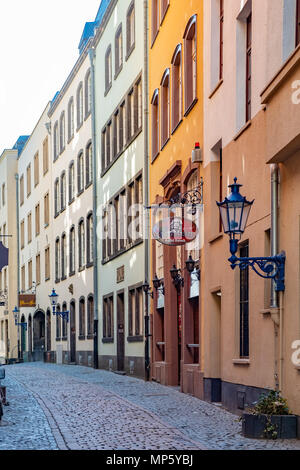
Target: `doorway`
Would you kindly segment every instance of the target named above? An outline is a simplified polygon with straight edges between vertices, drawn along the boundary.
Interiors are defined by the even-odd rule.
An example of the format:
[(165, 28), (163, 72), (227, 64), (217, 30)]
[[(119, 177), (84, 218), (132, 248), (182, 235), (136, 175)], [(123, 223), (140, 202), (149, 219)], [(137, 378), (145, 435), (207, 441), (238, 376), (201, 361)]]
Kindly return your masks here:
[(118, 371), (124, 371), (125, 363), (125, 339), (124, 310), (124, 292), (120, 292), (117, 296), (117, 367)]
[[(23, 354), (25, 353), (26, 349), (26, 331), (24, 327), (22, 325), (21, 332), (21, 358), (23, 358)], [(21, 318), (21, 323), (24, 324), (25, 324), (25, 319), (24, 314)]]
[(76, 363), (76, 314), (75, 301), (72, 301), (70, 305), (70, 362), (72, 363)]
[(178, 340), (178, 385), (182, 384), (181, 383), (181, 362), (182, 342), (182, 305), (181, 296), (180, 292), (178, 292), (177, 297), (177, 326), (178, 336), (177, 334)]
[(47, 352), (50, 352), (51, 350), (51, 315), (50, 310), (47, 310)]

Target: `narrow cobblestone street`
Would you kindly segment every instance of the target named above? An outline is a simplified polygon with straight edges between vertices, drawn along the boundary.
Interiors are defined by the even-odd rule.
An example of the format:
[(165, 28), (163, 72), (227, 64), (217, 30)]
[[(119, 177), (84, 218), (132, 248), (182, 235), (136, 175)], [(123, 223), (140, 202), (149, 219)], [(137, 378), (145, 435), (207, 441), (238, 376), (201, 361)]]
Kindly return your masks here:
[(5, 407), (3, 419), (0, 428), (0, 450), (22, 449), (65, 450), (145, 450), (241, 449), (245, 450), (258, 449), (300, 449), (300, 441), (260, 441), (244, 439), (241, 435), (241, 426), (237, 417), (218, 407), (181, 393), (175, 389), (165, 387), (155, 383), (146, 383), (141, 380), (78, 366), (62, 366), (34, 363), (6, 367), (6, 377), (7, 395), (10, 406)]

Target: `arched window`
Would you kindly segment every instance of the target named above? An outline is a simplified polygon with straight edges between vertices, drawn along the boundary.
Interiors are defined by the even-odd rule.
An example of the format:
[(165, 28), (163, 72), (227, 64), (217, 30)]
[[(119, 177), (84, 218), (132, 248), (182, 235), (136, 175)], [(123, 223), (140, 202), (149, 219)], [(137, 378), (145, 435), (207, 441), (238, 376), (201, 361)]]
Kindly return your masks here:
[(161, 147), (164, 147), (170, 136), (170, 71), (171, 70), (167, 69), (164, 74), (161, 83)]
[(176, 49), (173, 56), (172, 61), (172, 130), (174, 131), (180, 122), (182, 118), (182, 47), (180, 43)]
[(61, 264), (60, 259), (60, 240), (61, 239), (57, 238), (55, 244), (55, 278), (56, 282), (59, 282), (60, 280), (60, 268)]
[(60, 153), (62, 153), (64, 151), (65, 147), (65, 115), (64, 111), (61, 115), (60, 120)]
[(83, 269), (85, 265), (85, 230), (84, 219), (81, 219), (78, 226), (78, 233), (79, 241), (78, 239), (79, 257), (79, 269)]
[(82, 82), (81, 82), (77, 90), (77, 128), (78, 128), (82, 125), (83, 121), (83, 87)]
[(159, 0), (152, 0), (152, 6), (151, 25), (151, 39), (152, 43), (153, 43), (158, 33), (159, 29)]
[[(56, 340), (59, 341), (61, 340), (61, 319), (60, 315), (56, 315)], [(57, 305), (57, 312), (60, 312), (60, 305)]]
[(92, 99), (91, 90), (91, 74), (90, 69), (89, 69), (86, 74), (85, 79), (85, 117), (87, 117), (91, 111), (91, 103)]
[(60, 179), (60, 206), (62, 212), (66, 207), (66, 176), (65, 172), (63, 172)]
[(110, 44), (109, 47), (107, 49), (105, 56), (105, 93), (109, 93), (108, 92), (112, 84), (112, 49)]
[(61, 241), (61, 271), (62, 279), (66, 279), (67, 273), (67, 248), (66, 235), (65, 232), (62, 236)]
[(70, 230), (69, 250), (69, 268), (70, 272), (69, 275), (71, 276), (75, 274), (75, 228), (73, 225)]
[(94, 325), (94, 299), (93, 295), (91, 295), (88, 297), (87, 308), (87, 334), (89, 339), (91, 339), (93, 337)]
[(85, 339), (85, 299), (83, 298), (81, 298), (79, 304), (79, 339)]
[[(62, 339), (65, 340), (67, 339), (67, 318), (65, 317), (63, 317), (62, 322)], [(67, 304), (65, 303), (64, 302), (62, 311), (65, 312), (67, 311)]]
[(121, 69), (123, 64), (123, 48), (122, 29), (122, 23), (118, 28), (115, 37), (115, 76), (117, 76)]
[(74, 162), (73, 160), (70, 164), (69, 169), (69, 204), (74, 200), (75, 194), (75, 171)]
[(91, 142), (87, 145), (86, 150), (86, 185), (89, 185), (91, 182), (92, 184), (93, 173), (93, 169), (92, 150), (92, 144)]
[(84, 156), (83, 151), (81, 151), (78, 156), (77, 167), (77, 176), (78, 190), (78, 194), (80, 194), (84, 189)]
[(153, 95), (151, 103), (152, 125), (152, 161), (158, 155), (159, 151), (159, 91), (160, 90), (156, 89)]
[(87, 264), (89, 264), (89, 265), (93, 263), (93, 214), (91, 213), (89, 213), (87, 217)]
[(127, 54), (126, 52), (127, 59), (135, 47), (135, 5), (134, 0), (133, 0), (130, 5), (127, 12), (127, 18), (126, 22), (127, 30)]
[(69, 141), (73, 138), (74, 134), (74, 101), (73, 97), (72, 97), (69, 102), (68, 107), (68, 141)]
[(54, 126), (53, 137), (53, 145), (54, 157), (54, 161), (58, 158), (59, 152), (59, 135), (58, 122), (56, 122)]
[(165, 16), (169, 6), (170, 0), (161, 0), (161, 24)]
[(185, 86), (184, 90), (185, 98), (185, 113), (187, 113), (193, 104), (197, 97), (197, 15), (194, 15), (189, 21), (184, 34), (184, 54), (185, 60), (184, 59), (185, 76)]
[(59, 185), (59, 180), (58, 177), (55, 181), (54, 186), (54, 211), (56, 217), (59, 213), (60, 209), (60, 202)]

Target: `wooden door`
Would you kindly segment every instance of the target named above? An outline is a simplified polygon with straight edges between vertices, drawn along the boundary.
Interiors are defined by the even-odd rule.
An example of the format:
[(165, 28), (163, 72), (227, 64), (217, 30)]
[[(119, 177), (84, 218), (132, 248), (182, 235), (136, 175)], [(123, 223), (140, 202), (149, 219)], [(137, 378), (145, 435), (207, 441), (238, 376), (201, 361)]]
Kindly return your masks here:
[(124, 371), (125, 363), (124, 365), (125, 353), (125, 336), (124, 313), (124, 293), (120, 293), (117, 297), (117, 365), (118, 371)]

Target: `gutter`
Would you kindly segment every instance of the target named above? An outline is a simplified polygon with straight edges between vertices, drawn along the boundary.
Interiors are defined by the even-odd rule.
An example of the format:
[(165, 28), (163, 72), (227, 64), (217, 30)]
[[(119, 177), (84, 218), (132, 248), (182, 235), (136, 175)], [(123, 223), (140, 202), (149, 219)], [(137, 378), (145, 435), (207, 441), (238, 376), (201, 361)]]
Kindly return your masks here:
[[(19, 307), (20, 280), (20, 243), (19, 245), (20, 239), (20, 235), (19, 214), (19, 174), (17, 173), (15, 174), (16, 186), (16, 219), (17, 225), (16, 229), (17, 235), (17, 304)], [(17, 331), (18, 353), (18, 359), (20, 359), (20, 329), (19, 325)]]
[(95, 101), (95, 68), (94, 64), (95, 54), (95, 50), (92, 46), (88, 51), (91, 67), (91, 115), (92, 137), (92, 146), (93, 168), (93, 273), (94, 295), (94, 369), (99, 369), (98, 356), (98, 322), (99, 318), (98, 297), (98, 255), (97, 222), (97, 168), (96, 145), (97, 138), (96, 131)]

